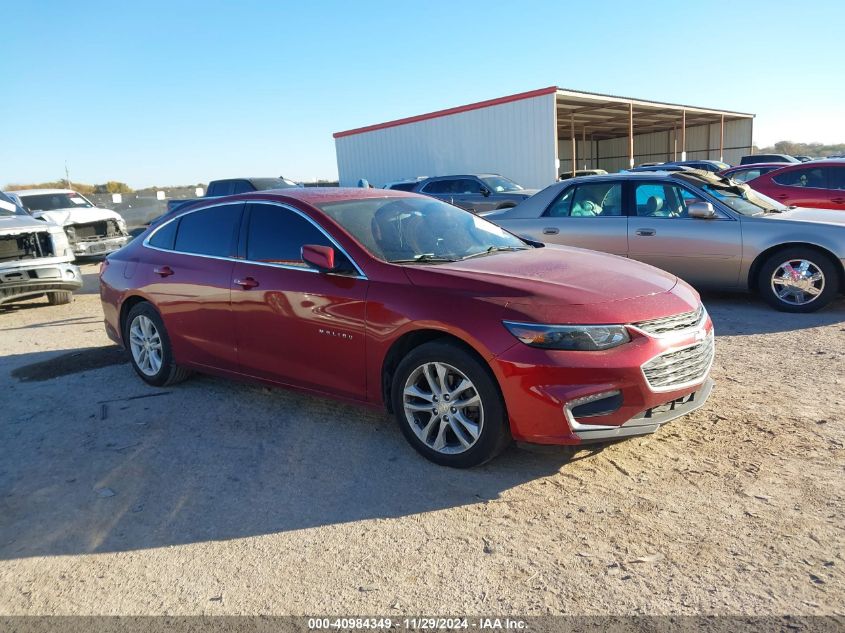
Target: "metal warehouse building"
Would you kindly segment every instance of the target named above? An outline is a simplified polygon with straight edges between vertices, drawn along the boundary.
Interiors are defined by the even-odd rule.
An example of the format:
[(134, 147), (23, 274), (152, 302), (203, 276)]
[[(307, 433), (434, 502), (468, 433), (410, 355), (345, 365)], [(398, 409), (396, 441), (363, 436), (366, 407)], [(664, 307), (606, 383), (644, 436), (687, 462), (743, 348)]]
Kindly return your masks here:
[(545, 187), (562, 174), (585, 168), (599, 168), (614, 172), (644, 162), (701, 159), (717, 159), (734, 164), (751, 151), (753, 114), (581, 92), (557, 87), (551, 87), (341, 132), (334, 133), (340, 186), (353, 186), (363, 177), (377, 187), (391, 181), (417, 177), (469, 173), (499, 173), (531, 188)]

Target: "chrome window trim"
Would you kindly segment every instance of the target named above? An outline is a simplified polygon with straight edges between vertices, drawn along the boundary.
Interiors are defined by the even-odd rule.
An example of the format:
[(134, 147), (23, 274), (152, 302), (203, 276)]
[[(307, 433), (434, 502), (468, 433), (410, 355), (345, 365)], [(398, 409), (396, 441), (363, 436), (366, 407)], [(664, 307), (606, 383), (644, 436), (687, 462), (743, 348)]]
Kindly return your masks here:
[(259, 200), (237, 200), (217, 203), (188, 210), (168, 220), (157, 227), (142, 242), (143, 247), (161, 252), (225, 261), (229, 261), (254, 265), (320, 274), (322, 272), (307, 266), (295, 266), (276, 263), (260, 262), (244, 258), (218, 256), (186, 252), (172, 249), (166, 249), (154, 246), (149, 243), (155, 234), (165, 226), (187, 215), (211, 208), (236, 204), (266, 204), (279, 207), (295, 213), (306, 220), (328, 239), (331, 244), (347, 257), (357, 271), (357, 275), (352, 275), (329, 272), (324, 274), (351, 279), (368, 280), (367, 276), (343, 247), (324, 229), (305, 213), (287, 204), (275, 201), (258, 199)]

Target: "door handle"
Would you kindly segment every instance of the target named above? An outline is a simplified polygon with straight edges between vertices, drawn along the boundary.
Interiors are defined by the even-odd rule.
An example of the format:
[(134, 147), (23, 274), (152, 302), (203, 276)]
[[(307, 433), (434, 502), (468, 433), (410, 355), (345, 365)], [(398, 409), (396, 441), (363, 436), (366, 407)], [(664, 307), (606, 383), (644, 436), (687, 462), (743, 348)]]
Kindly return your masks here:
[(786, 194), (776, 194), (774, 197), (780, 200), (784, 200), (788, 198), (788, 195)]
[(641, 236), (652, 236), (656, 235), (656, 231), (655, 229), (645, 228), (641, 228), (643, 229), (638, 229), (635, 231), (636, 235)]
[(543, 234), (548, 235), (554, 235), (559, 233), (559, 229), (555, 227), (545, 227), (543, 230)]
[(845, 203), (845, 198), (839, 197), (835, 198), (832, 198), (831, 201), (838, 204), (842, 204)]
[(173, 269), (168, 266), (163, 266), (159, 267), (153, 268), (153, 272), (163, 278), (173, 275), (174, 273)]
[(251, 277), (246, 277), (242, 279), (236, 279), (234, 282), (235, 284), (241, 286), (245, 290), (254, 288), (259, 286), (259, 282)]

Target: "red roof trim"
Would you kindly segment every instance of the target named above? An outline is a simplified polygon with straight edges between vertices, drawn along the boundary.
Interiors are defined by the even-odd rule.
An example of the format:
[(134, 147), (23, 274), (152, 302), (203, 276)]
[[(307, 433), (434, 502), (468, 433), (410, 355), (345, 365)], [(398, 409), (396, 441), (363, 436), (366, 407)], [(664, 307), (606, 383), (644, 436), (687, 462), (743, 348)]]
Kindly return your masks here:
[(516, 94), (470, 104), (410, 117), (335, 133), (333, 137), (338, 138), (422, 121), (451, 115), (536, 97), (556, 93), (558, 89), (556, 86)]

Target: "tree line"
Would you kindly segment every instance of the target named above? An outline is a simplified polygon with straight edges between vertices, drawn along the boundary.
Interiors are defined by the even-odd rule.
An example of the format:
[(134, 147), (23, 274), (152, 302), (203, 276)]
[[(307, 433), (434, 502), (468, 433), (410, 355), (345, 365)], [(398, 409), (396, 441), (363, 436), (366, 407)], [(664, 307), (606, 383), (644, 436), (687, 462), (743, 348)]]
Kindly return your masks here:
[(134, 190), (125, 183), (117, 181), (109, 181), (103, 184), (94, 185), (74, 182), (69, 183), (64, 179), (40, 183), (20, 184), (11, 183), (6, 185), (5, 190), (13, 191), (16, 190), (39, 189), (72, 189), (81, 194), (126, 193), (133, 193)]
[(780, 141), (771, 146), (760, 148), (754, 145), (754, 153), (768, 153), (785, 154), (793, 156), (809, 156), (815, 158), (821, 158), (833, 155), (845, 155), (845, 143), (833, 144), (811, 143), (801, 143), (789, 141)]

